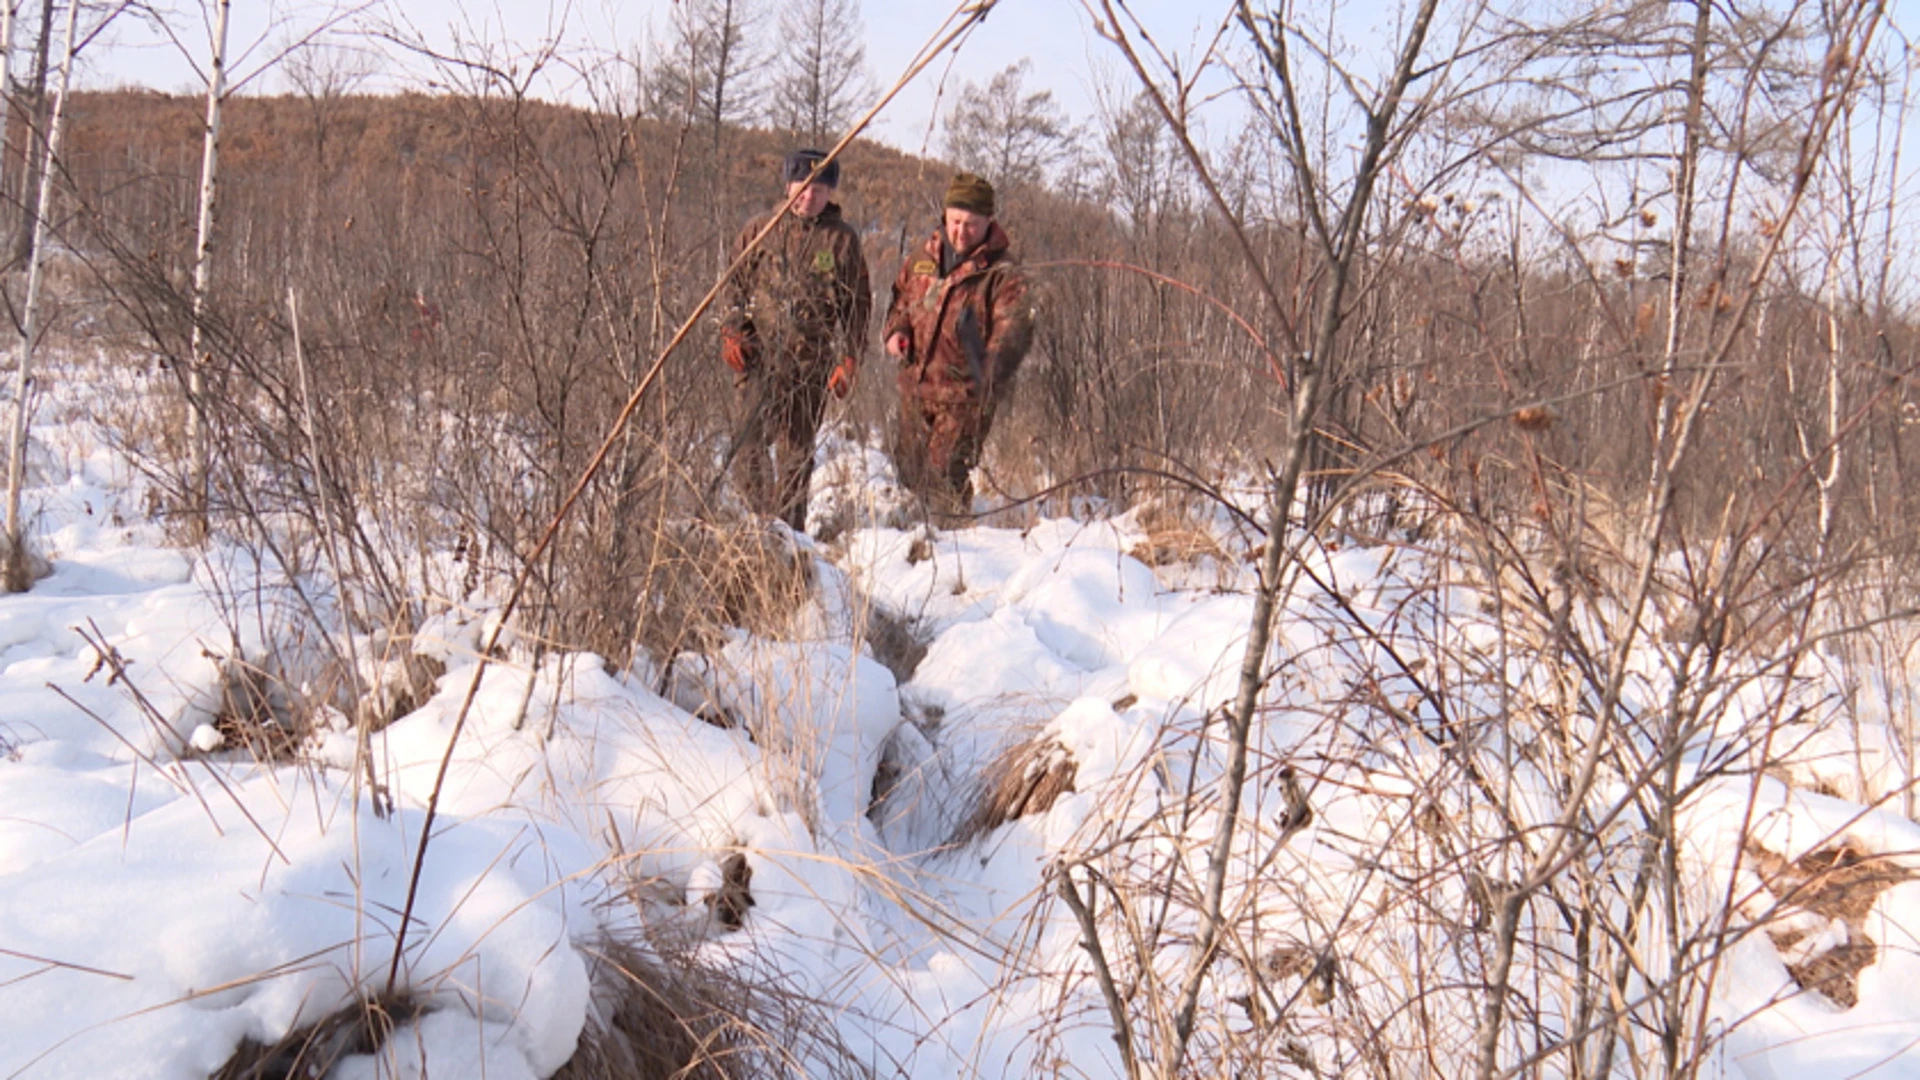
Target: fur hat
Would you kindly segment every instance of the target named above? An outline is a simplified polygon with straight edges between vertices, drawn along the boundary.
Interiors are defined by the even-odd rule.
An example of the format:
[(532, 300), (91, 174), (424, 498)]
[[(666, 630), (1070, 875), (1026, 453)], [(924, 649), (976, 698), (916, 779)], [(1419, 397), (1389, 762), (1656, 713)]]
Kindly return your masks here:
[(995, 214), (995, 194), (992, 185), (982, 177), (969, 173), (961, 173), (954, 176), (947, 190), (943, 204), (945, 208), (962, 209), (990, 217)]
[[(782, 168), (783, 182), (790, 183), (806, 181), (813, 173), (816, 166), (826, 159), (827, 155), (818, 149), (796, 149), (785, 156)], [(836, 160), (828, 162), (821, 168), (815, 181), (828, 187), (837, 187), (840, 172), (839, 164)]]

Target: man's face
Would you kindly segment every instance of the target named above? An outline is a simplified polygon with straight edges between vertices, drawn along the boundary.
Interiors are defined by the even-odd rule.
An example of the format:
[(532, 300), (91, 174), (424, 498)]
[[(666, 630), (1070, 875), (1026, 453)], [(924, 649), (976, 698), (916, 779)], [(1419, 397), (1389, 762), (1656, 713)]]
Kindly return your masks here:
[(983, 241), (987, 234), (992, 218), (972, 211), (956, 208), (947, 208), (944, 212), (944, 228), (947, 241), (954, 251), (963, 254), (969, 252)]
[(787, 191), (789, 197), (794, 199), (791, 209), (791, 213), (804, 218), (811, 218), (816, 216), (826, 207), (832, 196), (834, 189), (828, 185), (817, 182), (793, 181), (788, 184)]

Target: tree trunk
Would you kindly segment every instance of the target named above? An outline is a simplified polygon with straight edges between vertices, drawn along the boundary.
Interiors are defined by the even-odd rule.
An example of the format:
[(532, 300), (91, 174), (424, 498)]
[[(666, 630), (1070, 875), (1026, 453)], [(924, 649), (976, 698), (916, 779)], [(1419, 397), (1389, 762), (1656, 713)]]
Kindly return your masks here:
[[(43, 137), (47, 129), (45, 111), (55, 0), (43, 0), (42, 19), (35, 49), (35, 64), (24, 96), (28, 105), (24, 120), (29, 130), (28, 147), (33, 145), (32, 135), (37, 130)], [(27, 261), (33, 249), (36, 221), (32, 193), (39, 185), (43, 156), (28, 149), (22, 153), (25, 159), (24, 178), (20, 188), (22, 209), (13, 240), (11, 264), (18, 265)]]
[(7, 153), (7, 136), (12, 115), (12, 101), (15, 90), (13, 76), (12, 53), (18, 4), (7, 0), (0, 0), (0, 196), (4, 196)]
[(58, 157), (75, 52), (79, 3), (69, 7), (65, 48), (41, 171), (30, 251), (28, 281), (23, 313), (24, 330), (16, 372), (14, 414), (11, 433), (7, 488), (5, 587), (10, 592), (24, 592), (31, 584), (30, 559), (25, 548), (21, 506), (28, 438), (32, 360), (39, 328), (39, 303), (56, 161)]
[(204, 539), (208, 530), (209, 433), (206, 412), (206, 374), (210, 359), (205, 345), (205, 311), (211, 268), (210, 254), (217, 183), (218, 149), (226, 77), (225, 57), (231, 0), (218, 0), (208, 84), (193, 280), (191, 340), (188, 361), (188, 441), (191, 458), (186, 509), (193, 535)]

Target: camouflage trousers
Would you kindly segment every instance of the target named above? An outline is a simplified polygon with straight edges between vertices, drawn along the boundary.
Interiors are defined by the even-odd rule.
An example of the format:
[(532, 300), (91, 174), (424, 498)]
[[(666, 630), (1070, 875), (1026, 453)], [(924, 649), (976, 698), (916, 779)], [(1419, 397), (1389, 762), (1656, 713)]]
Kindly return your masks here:
[(971, 475), (982, 454), (992, 418), (992, 408), (976, 401), (933, 401), (903, 391), (889, 449), (901, 484), (920, 498), (936, 524), (955, 525), (971, 522), (973, 494)]
[(828, 402), (827, 378), (832, 366), (827, 354), (809, 350), (787, 354), (748, 373), (736, 383), (740, 427), (732, 470), (735, 484), (752, 511), (781, 519), (797, 532), (804, 531), (814, 462), (815, 439)]

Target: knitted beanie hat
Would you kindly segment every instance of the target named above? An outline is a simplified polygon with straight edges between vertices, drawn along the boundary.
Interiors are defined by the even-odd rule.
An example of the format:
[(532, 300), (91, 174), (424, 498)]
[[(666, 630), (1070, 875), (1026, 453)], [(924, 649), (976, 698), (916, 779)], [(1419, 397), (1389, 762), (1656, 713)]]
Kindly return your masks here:
[[(815, 167), (828, 157), (824, 152), (816, 149), (797, 149), (786, 155), (782, 168), (782, 176), (785, 183), (805, 182), (814, 172)], [(825, 163), (814, 181), (829, 187), (837, 187), (840, 172), (839, 163), (835, 161)]]
[(982, 177), (969, 173), (961, 173), (954, 176), (947, 190), (944, 202), (946, 208), (962, 209), (990, 217), (995, 214), (995, 194), (992, 185)]

